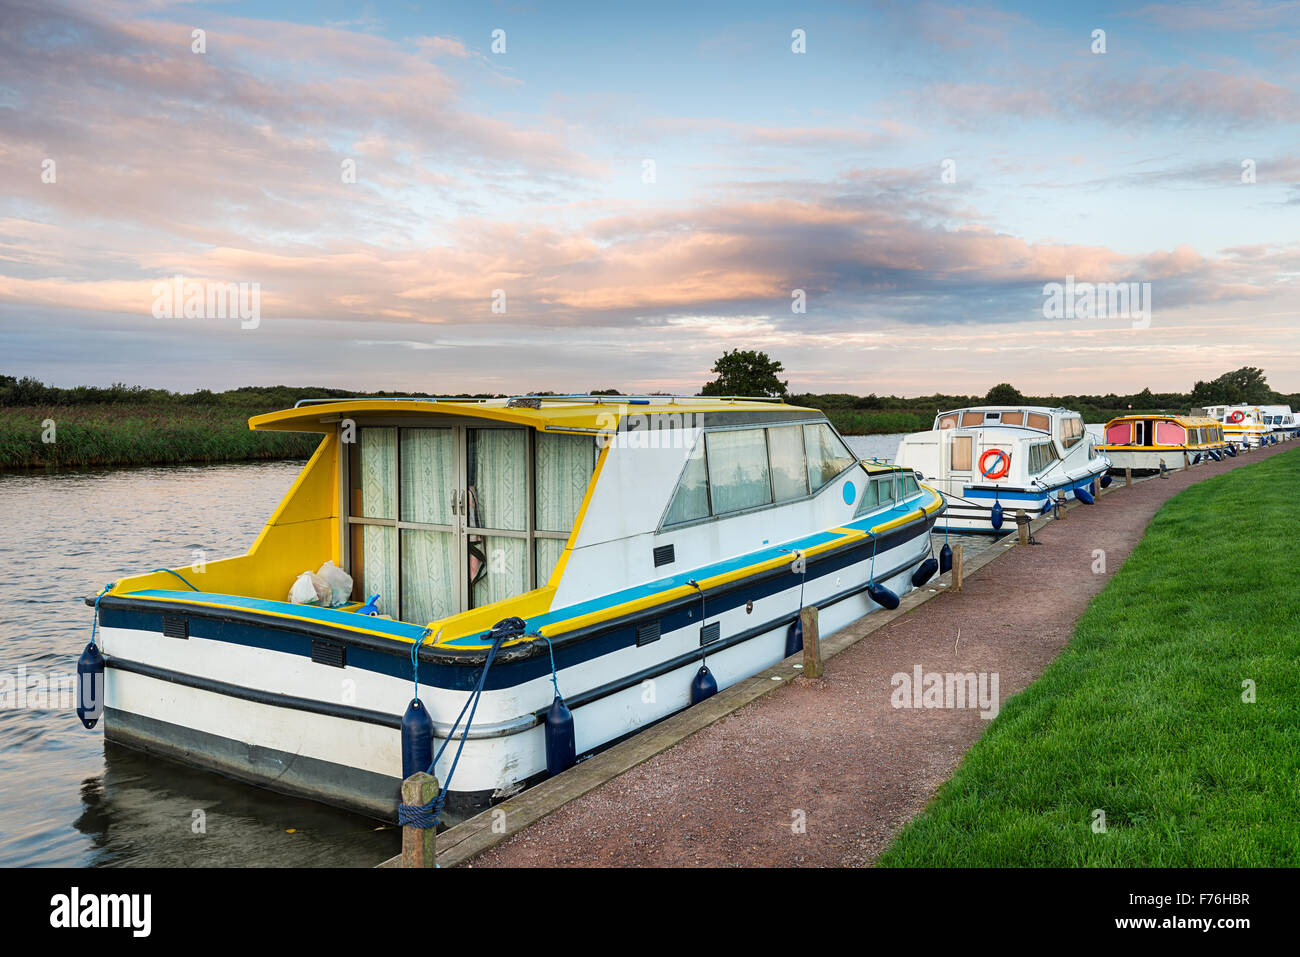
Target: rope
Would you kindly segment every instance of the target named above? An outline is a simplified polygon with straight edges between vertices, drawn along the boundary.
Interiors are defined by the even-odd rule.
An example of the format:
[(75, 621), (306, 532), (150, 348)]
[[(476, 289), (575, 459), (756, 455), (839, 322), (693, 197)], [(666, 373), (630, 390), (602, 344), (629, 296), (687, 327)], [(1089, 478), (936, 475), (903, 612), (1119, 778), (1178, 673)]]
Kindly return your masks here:
[(562, 698), (558, 688), (557, 674), (551, 639), (545, 635), (539, 635), (546, 641), (550, 655), (553, 688), (556, 697)]
[(527, 628), (522, 619), (512, 618), (499, 622), (490, 632), (494, 637), (493, 643), (487, 655), (476, 685), (427, 769), (427, 773), (431, 774), (455, 735), (463, 717), (469, 712), (460, 740), (445, 782), (441, 786), (438, 793), (429, 803), (422, 805), (398, 804), (398, 821), (404, 825), (424, 829), (437, 826), (446, 798), (471, 727), (489, 670), (502, 644), (509, 638), (523, 633)]
[(95, 597), (92, 625), (92, 633), (90, 639), (90, 644), (94, 645), (96, 636), (98, 617), (98, 611), (99, 603), (102, 598), (112, 588), (114, 583), (111, 583), (104, 586), (102, 591)]
[[(420, 639), (412, 644), (411, 658), (414, 690), (414, 697), (418, 699), (418, 649), (429, 639), (431, 628), (426, 628)], [(435, 644), (443, 632), (440, 628), (435, 639)]]
[(202, 590), (196, 587), (182, 576), (173, 570), (162, 568), (154, 568), (152, 572), (161, 572), (173, 575), (174, 576), (179, 579), (193, 590), (197, 592)]

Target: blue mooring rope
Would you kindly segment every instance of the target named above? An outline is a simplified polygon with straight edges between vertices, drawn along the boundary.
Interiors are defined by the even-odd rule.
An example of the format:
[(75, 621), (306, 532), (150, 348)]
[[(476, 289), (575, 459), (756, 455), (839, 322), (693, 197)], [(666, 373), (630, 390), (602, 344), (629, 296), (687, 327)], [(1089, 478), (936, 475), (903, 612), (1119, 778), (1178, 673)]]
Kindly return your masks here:
[(556, 697), (562, 698), (558, 688), (558, 682), (553, 649), (550, 638), (545, 635), (539, 635), (546, 641), (550, 655), (550, 661), (551, 665), (553, 689)]
[(426, 772), (432, 775), (446, 748), (451, 742), (468, 710), (469, 714), (462, 732), (458, 746), (446, 779), (442, 784), (437, 795), (428, 804), (414, 805), (398, 803), (398, 824), (419, 829), (436, 828), (453, 778), (473, 721), (489, 670), (502, 644), (509, 638), (523, 633), (527, 626), (520, 619), (508, 620), (510, 625), (494, 628), (495, 637), (475, 686), (429, 766)]
[(874, 567), (876, 556), (876, 550), (878, 542), (878, 536), (874, 533), (868, 530), (867, 534), (872, 535), (873, 539), (873, 550), (872, 559), (869, 577), (869, 585), (874, 585)]
[(202, 590), (196, 587), (182, 576), (173, 570), (162, 568), (154, 568), (152, 572), (161, 572), (170, 574), (179, 579), (193, 590), (197, 592)]
[(90, 644), (94, 645), (96, 636), (98, 617), (98, 609), (100, 600), (109, 592), (115, 583), (108, 583), (103, 589), (95, 598), (94, 605), (92, 625), (92, 633), (90, 639)]

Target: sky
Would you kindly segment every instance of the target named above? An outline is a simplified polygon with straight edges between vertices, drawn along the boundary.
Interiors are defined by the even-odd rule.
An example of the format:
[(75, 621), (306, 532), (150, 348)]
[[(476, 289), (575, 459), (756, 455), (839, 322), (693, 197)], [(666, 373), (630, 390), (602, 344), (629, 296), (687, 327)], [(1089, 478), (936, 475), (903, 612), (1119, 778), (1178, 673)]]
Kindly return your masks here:
[[(792, 391), (977, 395), (1004, 380), (1033, 395), (1182, 390), (1244, 364), (1262, 367), (1276, 390), (1300, 392), (1300, 2), (1072, 3), (366, 3), (0, 0), (0, 371), (66, 386), (120, 382), (185, 391), (277, 384), (423, 392), (698, 391), (724, 349), (760, 349), (783, 363)], [(1048, 318), (1045, 287), (1075, 283), (1137, 284), (1151, 313)], [(164, 302), (175, 276), (202, 297), (233, 284), (258, 306), (252, 321)]]

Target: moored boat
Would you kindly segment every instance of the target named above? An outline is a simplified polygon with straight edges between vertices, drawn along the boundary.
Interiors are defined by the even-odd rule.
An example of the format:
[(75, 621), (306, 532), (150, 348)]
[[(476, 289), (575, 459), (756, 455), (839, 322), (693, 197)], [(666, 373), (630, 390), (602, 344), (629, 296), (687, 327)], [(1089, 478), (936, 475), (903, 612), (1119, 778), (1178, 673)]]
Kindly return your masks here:
[(1227, 441), (1244, 450), (1258, 448), (1267, 441), (1272, 427), (1264, 425), (1263, 414), (1258, 406), (1245, 404), (1207, 406), (1201, 410), (1205, 416), (1220, 423)]
[[(815, 606), (823, 636), (896, 599), (933, 573), (929, 531), (946, 506), (941, 495), (901, 467), (859, 462), (821, 412), (773, 401), (687, 397), (527, 397), (505, 400), (360, 399), (313, 402), (251, 419), (251, 428), (321, 433), (320, 445), (247, 554), (195, 567), (156, 571), (121, 579), (95, 598), (105, 680), (104, 722), (108, 739), (282, 791), (391, 820), (397, 816), (400, 782), (422, 751), (402, 749), (420, 729), (410, 719), (413, 686), (431, 725), (430, 747), (444, 748), (433, 769), (453, 810), (481, 806), (587, 754), (774, 664), (800, 648), (799, 612)], [(304, 574), (330, 561), (352, 592), (290, 601)]]
[(1091, 502), (1097, 493), (1096, 481), (1111, 466), (1108, 457), (1098, 452), (1077, 411), (1027, 406), (980, 406), (938, 413), (931, 430), (903, 436), (894, 462), (910, 468), (944, 494), (949, 506), (938, 527), (964, 532), (999, 532), (1018, 508), (1034, 517), (1050, 509), (1059, 496)]
[(1296, 438), (1300, 431), (1300, 417), (1287, 405), (1260, 405), (1263, 424), (1270, 429), (1272, 434), (1281, 441), (1288, 441)]
[(1227, 453), (1228, 444), (1220, 424), (1212, 418), (1164, 414), (1141, 414), (1116, 417), (1107, 423), (1105, 429), (1105, 443), (1099, 447), (1112, 461), (1111, 473), (1122, 473), (1127, 469), (1137, 474), (1182, 470), (1210, 459), (1218, 459)]

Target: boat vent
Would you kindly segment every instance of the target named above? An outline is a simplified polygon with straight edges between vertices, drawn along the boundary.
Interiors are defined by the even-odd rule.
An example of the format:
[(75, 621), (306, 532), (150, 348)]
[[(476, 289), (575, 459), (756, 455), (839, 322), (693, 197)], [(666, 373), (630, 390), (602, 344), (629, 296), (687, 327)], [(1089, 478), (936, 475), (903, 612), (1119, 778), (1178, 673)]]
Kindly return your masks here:
[(188, 619), (177, 616), (164, 615), (162, 618), (162, 632), (165, 637), (181, 639), (189, 639), (188, 626)]
[(658, 567), (675, 562), (675, 546), (671, 544), (654, 547), (653, 552), (654, 567)]
[(321, 640), (312, 640), (311, 657), (313, 662), (341, 668), (346, 666), (346, 647), (332, 642)]
[(658, 640), (661, 636), (661, 627), (659, 619), (654, 621), (646, 622), (638, 625), (636, 631), (636, 642), (637, 646), (642, 646)]
[(720, 638), (720, 622), (712, 622), (701, 627), (700, 636), (700, 642), (701, 646), (718, 641)]

